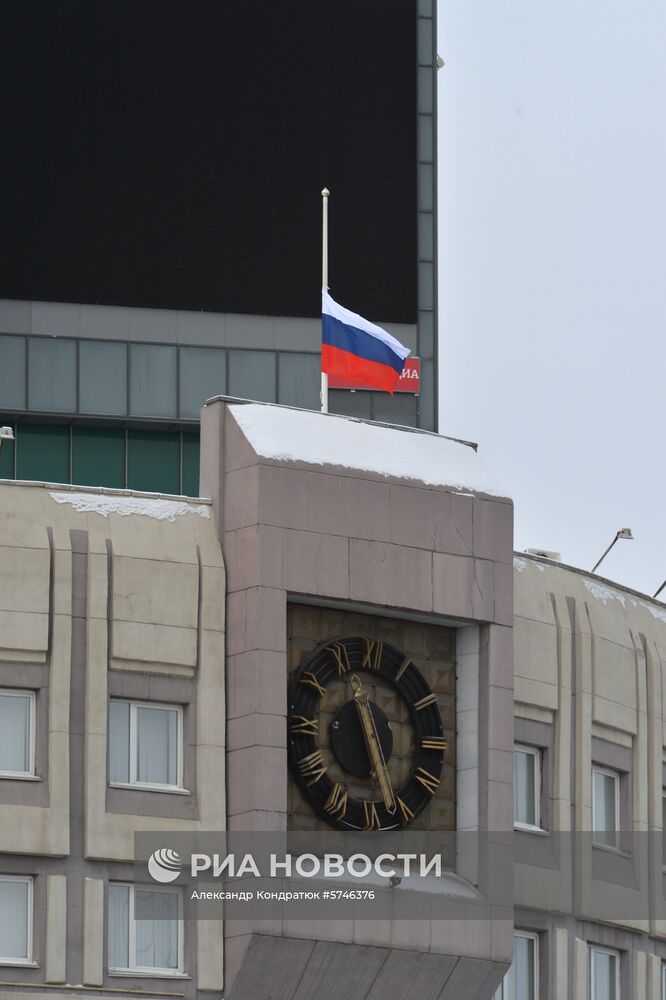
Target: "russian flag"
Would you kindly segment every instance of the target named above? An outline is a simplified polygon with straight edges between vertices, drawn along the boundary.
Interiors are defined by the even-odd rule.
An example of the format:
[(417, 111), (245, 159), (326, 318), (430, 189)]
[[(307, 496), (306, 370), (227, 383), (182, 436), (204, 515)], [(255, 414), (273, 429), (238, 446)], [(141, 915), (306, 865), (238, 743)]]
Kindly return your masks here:
[(354, 387), (385, 390), (392, 394), (410, 350), (383, 329), (336, 303), (326, 291), (322, 289), (322, 371), (343, 380), (346, 384)]

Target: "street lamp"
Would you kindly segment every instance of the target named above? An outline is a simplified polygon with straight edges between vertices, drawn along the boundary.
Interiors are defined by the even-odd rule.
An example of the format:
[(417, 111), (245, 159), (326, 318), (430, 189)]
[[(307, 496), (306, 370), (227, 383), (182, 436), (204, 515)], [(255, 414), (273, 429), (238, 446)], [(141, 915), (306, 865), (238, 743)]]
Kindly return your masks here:
[(629, 528), (625, 528), (618, 530), (613, 540), (604, 552), (591, 571), (594, 574), (600, 564), (610, 551), (618, 539), (624, 539), (633, 540), (632, 530)]
[(4, 441), (10, 440), (8, 441), (14, 440), (14, 436), (13, 429), (9, 426), (2, 426), (0, 429), (0, 452), (1, 452)]

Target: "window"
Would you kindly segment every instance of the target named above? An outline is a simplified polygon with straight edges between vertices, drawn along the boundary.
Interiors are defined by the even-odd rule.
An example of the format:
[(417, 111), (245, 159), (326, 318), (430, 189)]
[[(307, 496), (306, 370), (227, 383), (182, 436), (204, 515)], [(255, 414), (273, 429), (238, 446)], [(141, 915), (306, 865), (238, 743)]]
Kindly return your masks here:
[(514, 826), (519, 829), (540, 829), (541, 761), (541, 753), (538, 749), (516, 744), (513, 755), (514, 767)]
[(115, 700), (110, 702), (109, 737), (109, 780), (111, 784), (129, 785), (158, 790), (182, 789), (182, 709), (178, 706), (171, 706)]
[(183, 944), (182, 899), (180, 890), (171, 888), (150, 889), (128, 884), (110, 883), (108, 893), (108, 963), (110, 972), (149, 974), (160, 976), (183, 973)]
[(619, 1000), (620, 996), (619, 968), (620, 964), (618, 952), (603, 948), (593, 947), (590, 950), (590, 992), (591, 1000)]
[(519, 931), (514, 934), (514, 947), (513, 962), (502, 983), (495, 994), (495, 1000), (537, 1000), (538, 994), (538, 935), (533, 933)]
[(592, 809), (593, 841), (595, 845), (613, 848), (619, 848), (619, 789), (620, 777), (618, 773), (610, 770), (593, 767)]
[[(666, 870), (666, 787), (662, 791), (662, 867)], [(665, 996), (663, 1000), (666, 1000)]]
[(661, 992), (662, 1000), (666, 1000), (666, 964), (662, 964), (662, 981)]
[(32, 878), (27, 876), (0, 875), (0, 964), (31, 964), (32, 940)]
[(0, 777), (27, 777), (34, 775), (34, 733), (35, 697), (33, 692), (9, 689), (0, 689)]

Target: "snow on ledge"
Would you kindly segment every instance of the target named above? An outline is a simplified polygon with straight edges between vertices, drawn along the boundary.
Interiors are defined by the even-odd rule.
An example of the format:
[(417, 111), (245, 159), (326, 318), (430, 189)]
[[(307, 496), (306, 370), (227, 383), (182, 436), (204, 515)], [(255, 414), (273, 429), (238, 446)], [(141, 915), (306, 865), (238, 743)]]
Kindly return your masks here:
[(384, 426), (346, 417), (262, 404), (229, 404), (229, 409), (254, 451), (261, 457), (281, 461), (291, 461), (317, 465), (330, 465), (370, 472), (388, 477), (415, 480), (431, 486), (447, 486), (505, 498), (509, 496), (471, 447), (436, 434)]
[(625, 607), (625, 595), (611, 587), (591, 579), (585, 579), (584, 586), (593, 597), (601, 602), (605, 605), (611, 600), (617, 600)]
[(120, 495), (106, 495), (94, 493), (78, 493), (77, 492), (50, 492), (50, 496), (59, 504), (70, 504), (80, 513), (96, 513), (106, 518), (111, 514), (117, 514), (121, 516), (140, 515), (160, 520), (174, 522), (176, 517), (188, 514), (195, 514), (206, 519), (211, 516), (208, 505), (165, 499), (159, 496), (151, 497), (126, 496)]

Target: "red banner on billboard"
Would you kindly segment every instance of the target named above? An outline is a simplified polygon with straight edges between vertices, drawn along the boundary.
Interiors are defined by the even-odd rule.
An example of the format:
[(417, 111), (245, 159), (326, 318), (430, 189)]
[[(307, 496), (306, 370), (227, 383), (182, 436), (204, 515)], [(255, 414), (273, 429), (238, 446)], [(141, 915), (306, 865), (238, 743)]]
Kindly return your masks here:
[[(420, 394), (420, 358), (408, 357), (394, 391), (398, 392), (416, 394)], [(329, 376), (329, 388), (342, 389), (361, 389), (361, 386), (350, 386), (334, 376)]]

